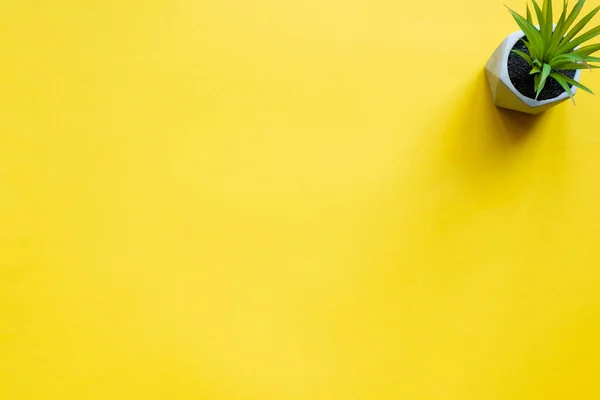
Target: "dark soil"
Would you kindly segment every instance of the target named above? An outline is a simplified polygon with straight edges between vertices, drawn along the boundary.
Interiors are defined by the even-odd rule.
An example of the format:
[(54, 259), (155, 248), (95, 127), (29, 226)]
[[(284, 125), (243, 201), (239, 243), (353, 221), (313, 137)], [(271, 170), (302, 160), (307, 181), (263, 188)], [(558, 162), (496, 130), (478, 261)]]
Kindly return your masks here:
[[(523, 95), (531, 99), (535, 99), (535, 92), (533, 75), (530, 75), (531, 67), (524, 59), (515, 53), (511, 52), (508, 59), (508, 70), (511, 81), (515, 88)], [(548, 77), (544, 88), (540, 94), (537, 100), (548, 100), (559, 96), (565, 91), (553, 78)], [(513, 46), (513, 50), (519, 50), (527, 54), (530, 54), (521, 39)], [(571, 78), (574, 78), (576, 71), (572, 70), (566, 71), (557, 71)]]

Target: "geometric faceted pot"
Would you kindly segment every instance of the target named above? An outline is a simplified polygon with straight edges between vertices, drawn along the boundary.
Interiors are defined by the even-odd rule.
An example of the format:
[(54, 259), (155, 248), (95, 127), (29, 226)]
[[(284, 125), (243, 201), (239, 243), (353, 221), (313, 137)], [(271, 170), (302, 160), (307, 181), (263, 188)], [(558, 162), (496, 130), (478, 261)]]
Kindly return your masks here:
[[(535, 100), (521, 94), (514, 86), (509, 76), (508, 63), (508, 59), (515, 44), (525, 36), (521, 30), (508, 36), (500, 45), (493, 54), (487, 63), (485, 69), (488, 82), (495, 105), (499, 107), (530, 114), (537, 114), (542, 112), (569, 99), (569, 95), (564, 91), (559, 96), (546, 100)], [(577, 70), (573, 79), (580, 82), (581, 70)], [(572, 87), (573, 95), (576, 91), (576, 87)]]

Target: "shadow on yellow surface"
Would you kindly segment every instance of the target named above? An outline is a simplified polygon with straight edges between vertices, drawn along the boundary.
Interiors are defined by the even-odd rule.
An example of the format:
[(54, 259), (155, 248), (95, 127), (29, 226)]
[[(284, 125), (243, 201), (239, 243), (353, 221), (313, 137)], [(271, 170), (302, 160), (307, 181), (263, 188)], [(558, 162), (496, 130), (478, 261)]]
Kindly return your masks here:
[(490, 157), (502, 159), (509, 156), (521, 146), (525, 145), (527, 141), (534, 140), (533, 135), (540, 134), (535, 129), (541, 119), (549, 116), (547, 114), (529, 115), (496, 107), (493, 103), (484, 71), (482, 71), (467, 88), (463, 90), (457, 98), (453, 99), (456, 107), (445, 116), (449, 120), (446, 132), (446, 144), (457, 147), (454, 151), (458, 152), (462, 158), (465, 149), (471, 149), (473, 154), (486, 158)]
[[(563, 115), (566, 107), (573, 106), (568, 102), (539, 115), (530, 115), (495, 107), (491, 98), (484, 71), (481, 71), (473, 82), (459, 92), (453, 100), (454, 107), (436, 118), (436, 123), (441, 120), (445, 120), (442, 136), (439, 141), (441, 145), (441, 157), (448, 162), (450, 168), (455, 168), (465, 174), (483, 180), (493, 180), (496, 174), (502, 174), (510, 170), (510, 166), (531, 155), (529, 151), (538, 143), (544, 143), (549, 139), (556, 152), (553, 157), (564, 158), (565, 132)], [(551, 132), (545, 132), (546, 126), (552, 124)]]

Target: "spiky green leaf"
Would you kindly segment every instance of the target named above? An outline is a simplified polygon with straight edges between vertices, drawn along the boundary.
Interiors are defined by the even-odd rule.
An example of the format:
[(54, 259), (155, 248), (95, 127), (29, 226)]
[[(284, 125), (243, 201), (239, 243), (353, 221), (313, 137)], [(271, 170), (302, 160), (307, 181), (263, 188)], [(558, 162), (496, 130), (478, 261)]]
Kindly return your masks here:
[(561, 74), (557, 73), (551, 73), (550, 76), (552, 78), (562, 87), (569, 96), (573, 102), (573, 104), (577, 104), (575, 102), (574, 96), (572, 92), (570, 87), (564, 78), (565, 76)]
[(579, 15), (584, 5), (586, 0), (578, 0), (578, 1), (569, 14), (568, 18), (566, 20), (561, 32), (559, 32), (560, 36), (562, 37), (566, 34), (569, 29), (573, 24)]
[(573, 86), (575, 86), (591, 94), (595, 94), (591, 90), (579, 82), (567, 76), (563, 75), (563, 79), (569, 84)]
[[(537, 92), (537, 88), (539, 87), (541, 76), (541, 74), (535, 74), (534, 77), (534, 88)], [(537, 96), (536, 97), (537, 99)]]
[(535, 13), (537, 18), (538, 24), (540, 27), (541, 28), (545, 26), (545, 22), (543, 10), (541, 9), (536, 0), (532, 0), (532, 1), (534, 8)]
[(548, 64), (544, 64), (542, 70), (540, 77), (540, 79), (536, 88), (536, 101), (539, 96), (539, 95), (545, 86), (547, 78), (551, 72), (552, 70), (551, 66)]
[(561, 64), (553, 65), (553, 70), (575, 70), (592, 69), (596, 69), (600, 68), (599, 66), (594, 65), (590, 64), (572, 63), (563, 63), (565, 64)]
[[(542, 57), (546, 49), (545, 48), (545, 35), (544, 30), (546, 23), (544, 13), (538, 4), (536, 0), (532, 0), (539, 27), (534, 26), (534, 29), (539, 32), (539, 38), (540, 36), (539, 44), (534, 43), (538, 50), (538, 51)], [(546, 0), (541, 0), (544, 1)]]
[(562, 46), (559, 49), (560, 52), (569, 52), (573, 50), (578, 46), (600, 35), (600, 26), (598, 26), (581, 35), (569, 43)]
[(522, 58), (529, 64), (531, 65), (532, 64), (532, 60), (530, 56), (527, 54), (521, 51), (517, 50), (512, 50), (512, 52), (518, 55)]
[(536, 59), (540, 57), (539, 56), (535, 47), (528, 42), (527, 40), (523, 39), (522, 40), (522, 41), (526, 47), (532, 59)]
[(559, 55), (552, 59), (549, 63), (552, 65), (568, 62), (580, 62), (585, 64), (587, 63), (583, 56), (580, 55), (575, 53), (566, 53), (568, 54), (563, 54)]
[[(583, 18), (568, 32), (563, 40), (562, 39), (561, 45), (557, 51), (560, 52), (564, 52), (563, 48), (569, 45), (571, 41), (590, 21), (600, 10), (600, 6), (598, 6)], [(577, 46), (573, 46), (573, 48)]]
[(509, 11), (512, 15), (518, 25), (524, 33), (528, 40), (530, 44), (534, 49), (534, 53), (539, 55), (543, 55), (543, 44), (542, 40), (541, 35), (538, 29), (519, 14), (511, 9), (507, 7)]
[(563, 8), (555, 29), (554, 30), (551, 37), (550, 43), (547, 50), (547, 57), (551, 58), (555, 56), (555, 51), (560, 43), (564, 35), (563, 30), (566, 18), (568, 6), (567, 0), (563, 0)]
[(571, 54), (577, 54), (583, 56), (588, 56), (599, 51), (600, 51), (600, 44), (593, 44), (595, 45), (590, 45), (582, 47), (572, 52), (574, 53)]
[(550, 43), (552, 35), (553, 29), (553, 15), (552, 4), (551, 0), (544, 0), (543, 5), (544, 25), (542, 28), (542, 36), (546, 45), (545, 51), (547, 51), (547, 48)]

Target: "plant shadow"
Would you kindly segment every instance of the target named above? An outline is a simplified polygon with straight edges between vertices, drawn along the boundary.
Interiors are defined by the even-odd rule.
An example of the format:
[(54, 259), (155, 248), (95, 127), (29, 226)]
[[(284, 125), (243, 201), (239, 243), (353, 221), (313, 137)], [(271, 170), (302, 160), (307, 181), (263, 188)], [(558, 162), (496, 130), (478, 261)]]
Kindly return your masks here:
[[(420, 156), (418, 168), (413, 168), (410, 184), (399, 189), (398, 197), (414, 196), (415, 200), (406, 213), (411, 227), (411, 238), (406, 244), (406, 254), (413, 252), (421, 264), (435, 267), (435, 274), (447, 282), (448, 291), (452, 290), (452, 284), (482, 265), (501, 265), (510, 249), (519, 250), (519, 240), (531, 239), (518, 228), (532, 215), (551, 215), (563, 195), (568, 164), (567, 150), (568, 138), (565, 124), (568, 107), (562, 105), (539, 115), (529, 115), (497, 108), (493, 102), (484, 70), (473, 79), (457, 88), (451, 104), (445, 103), (445, 109), (435, 111), (414, 152)], [(406, 269), (399, 268), (389, 281), (397, 282), (405, 277)]]
[(439, 113), (433, 124), (432, 137), (423, 145), (430, 148), (422, 154), (430, 154), (425, 174), (420, 176), (422, 192), (420, 207), (428, 211), (422, 214), (422, 235), (424, 244), (431, 237), (445, 237), (452, 241), (465, 227), (483, 223), (488, 216), (503, 212), (506, 217), (534, 207), (536, 203), (544, 200), (540, 196), (560, 196), (566, 161), (566, 131), (564, 127), (564, 107), (558, 107), (538, 115), (530, 115), (497, 108), (493, 102), (484, 71), (475, 80), (459, 90), (454, 102), (448, 110)]
[(440, 140), (438, 142), (441, 158), (449, 169), (456, 168), (466, 175), (471, 177), (478, 176), (484, 179), (492, 178), (495, 172), (504, 171), (508, 165), (526, 154), (525, 149), (538, 140), (543, 131), (542, 126), (552, 120), (555, 125), (558, 121), (552, 116), (563, 111), (553, 109), (537, 115), (530, 115), (496, 107), (491, 96), (484, 70), (477, 77), (477, 78), (466, 87), (461, 90), (452, 107), (444, 116)]

